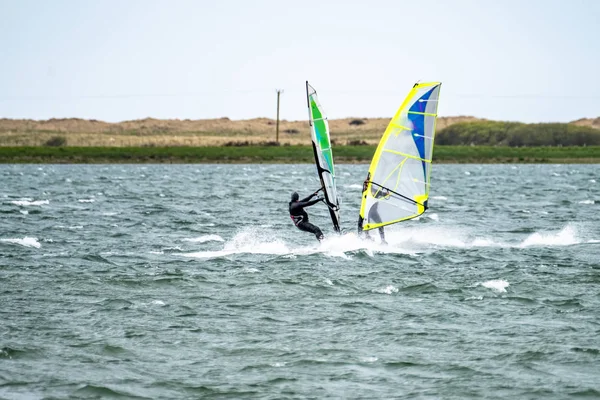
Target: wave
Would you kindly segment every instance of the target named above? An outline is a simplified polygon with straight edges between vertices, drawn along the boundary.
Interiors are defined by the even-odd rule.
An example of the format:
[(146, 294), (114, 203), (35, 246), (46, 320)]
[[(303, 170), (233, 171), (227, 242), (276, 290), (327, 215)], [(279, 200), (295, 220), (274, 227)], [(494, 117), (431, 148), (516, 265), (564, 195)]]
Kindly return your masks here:
[(506, 281), (502, 279), (498, 279), (494, 280), (491, 280), (478, 284), (486, 288), (491, 289), (497, 292), (502, 293), (506, 292), (506, 288), (509, 286), (509, 282)]
[(39, 206), (49, 204), (49, 200), (40, 200), (34, 201), (31, 199), (23, 199), (19, 200), (11, 201), (11, 203), (20, 206)]
[(215, 242), (223, 242), (223, 248), (216, 250), (194, 252), (180, 254), (187, 257), (202, 258), (224, 257), (238, 254), (260, 254), (293, 257), (316, 254), (351, 259), (356, 254), (365, 254), (372, 258), (376, 253), (412, 255), (447, 248), (460, 248), (464, 249), (497, 247), (506, 248), (526, 248), (535, 246), (548, 247), (596, 243), (596, 239), (581, 237), (573, 225), (569, 224), (557, 232), (534, 231), (522, 241), (502, 241), (492, 236), (474, 235), (459, 228), (442, 227), (433, 224), (426, 226), (417, 226), (386, 229), (385, 234), (387, 245), (381, 244), (376, 230), (371, 232), (371, 240), (360, 238), (353, 232), (337, 235), (329, 235), (320, 243), (316, 242), (312, 245), (298, 246), (281, 239), (279, 233), (269, 228), (243, 228), (229, 240), (217, 235), (208, 235), (182, 240), (196, 243)]
[(25, 247), (41, 248), (41, 244), (39, 242), (37, 238), (29, 237), (25, 237), (23, 238), (14, 238), (0, 239), (0, 242), (3, 242), (17, 244), (21, 245)]
[(83, 203), (91, 203), (95, 202), (95, 199), (79, 199), (78, 202)]
[(563, 229), (556, 233), (550, 232), (535, 232), (525, 239), (518, 247), (543, 246), (565, 246), (583, 243), (578, 237), (576, 229), (571, 225), (566, 225)]
[(315, 241), (315, 245), (301, 246), (297, 247), (289, 244), (277, 237), (276, 232), (264, 229), (250, 228), (244, 228), (230, 240), (225, 241), (222, 250), (204, 251), (189, 253), (182, 253), (181, 256), (199, 258), (213, 258), (224, 257), (237, 254), (260, 254), (277, 255), (291, 257), (321, 253), (327, 256), (351, 259), (351, 253), (361, 251), (372, 257), (375, 252), (413, 255), (416, 251), (397, 246), (395, 239), (398, 236), (392, 235), (388, 241), (388, 245), (383, 245), (377, 241), (361, 239), (354, 233), (348, 233), (341, 235), (332, 235), (327, 237), (320, 243)]
[(579, 201), (578, 204), (595, 204), (595, 201), (593, 200), (582, 200), (584, 201)]
[(185, 238), (181, 240), (184, 241), (198, 243), (203, 243), (207, 242), (212, 241), (224, 242), (224, 240), (221, 236), (214, 234), (209, 234), (211, 235), (206, 235), (195, 238)]
[(396, 293), (400, 290), (399, 289), (392, 285), (388, 285), (384, 287), (372, 290), (373, 293), (389, 294)]
[(54, 226), (58, 229), (67, 229), (72, 230), (79, 229), (83, 229), (83, 226), (81, 225), (66, 226), (62, 225), (56, 225), (58, 226)]

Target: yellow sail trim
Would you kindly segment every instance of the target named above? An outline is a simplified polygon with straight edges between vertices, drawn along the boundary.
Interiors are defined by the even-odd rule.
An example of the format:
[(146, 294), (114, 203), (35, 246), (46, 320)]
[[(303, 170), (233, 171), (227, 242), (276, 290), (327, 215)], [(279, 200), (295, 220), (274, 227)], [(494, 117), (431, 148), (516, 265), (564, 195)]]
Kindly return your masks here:
[(389, 125), (393, 127), (399, 128), (402, 129), (395, 134), (396, 136), (403, 130), (407, 131), (411, 131), (411, 129), (402, 125), (396, 124), (392, 122), (391, 121)]
[(437, 114), (431, 113), (417, 112), (413, 111), (409, 111), (406, 113), (411, 114), (416, 114), (420, 115), (429, 116), (437, 117)]
[(384, 152), (386, 152), (401, 155), (406, 157), (409, 158), (425, 162), (430, 163), (431, 163), (431, 160), (424, 159), (420, 157), (415, 156), (408, 154), (392, 150), (386, 149), (384, 149)]
[[(413, 87), (389, 123), (379, 143), (374, 155), (368, 171), (372, 177), (378, 164), (386, 142), (395, 127), (406, 128), (396, 123), (400, 115), (418, 91), (424, 88), (439, 85), (439, 82), (418, 83)], [(362, 228), (366, 230), (399, 222), (416, 217), (421, 214), (417, 214), (400, 219), (384, 223), (372, 224), (367, 224)], [(364, 219), (367, 200), (367, 193), (371, 193), (371, 182), (368, 182), (367, 189), (363, 194), (359, 215)], [(427, 179), (429, 182), (431, 168), (429, 168)], [(429, 190), (429, 185), (427, 185), (427, 193), (424, 195), (428, 196)], [(438, 122), (436, 117), (434, 124), (434, 135), (435, 133), (435, 122)], [(433, 145), (431, 151), (433, 154)], [(430, 162), (429, 160), (420, 160)]]
[(424, 194), (422, 195), (415, 195), (414, 199), (417, 203), (417, 213), (395, 220), (386, 222), (378, 223), (368, 223), (363, 226), (363, 230), (369, 230), (400, 222), (412, 219), (421, 215), (425, 212), (424, 202), (428, 200), (428, 194)]

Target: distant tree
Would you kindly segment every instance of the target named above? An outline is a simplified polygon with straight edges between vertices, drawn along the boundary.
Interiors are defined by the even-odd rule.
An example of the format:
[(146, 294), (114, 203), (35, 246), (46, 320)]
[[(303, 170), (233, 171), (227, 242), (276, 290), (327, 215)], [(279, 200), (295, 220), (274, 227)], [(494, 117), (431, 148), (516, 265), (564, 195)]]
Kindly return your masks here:
[(66, 146), (67, 142), (66, 138), (62, 136), (54, 136), (45, 142), (45, 146), (55, 147)]

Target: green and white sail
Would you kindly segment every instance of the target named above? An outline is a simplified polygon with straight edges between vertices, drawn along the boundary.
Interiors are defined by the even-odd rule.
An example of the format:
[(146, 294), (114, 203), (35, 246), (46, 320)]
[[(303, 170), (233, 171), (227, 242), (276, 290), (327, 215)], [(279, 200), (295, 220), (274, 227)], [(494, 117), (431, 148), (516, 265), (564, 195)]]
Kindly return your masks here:
[(312, 142), (317, 170), (318, 174), (324, 194), (324, 199), (328, 207), (335, 231), (340, 232), (339, 201), (336, 188), (336, 183), (334, 165), (331, 146), (330, 135), (328, 123), (322, 108), (318, 100), (316, 91), (307, 81), (306, 86)]

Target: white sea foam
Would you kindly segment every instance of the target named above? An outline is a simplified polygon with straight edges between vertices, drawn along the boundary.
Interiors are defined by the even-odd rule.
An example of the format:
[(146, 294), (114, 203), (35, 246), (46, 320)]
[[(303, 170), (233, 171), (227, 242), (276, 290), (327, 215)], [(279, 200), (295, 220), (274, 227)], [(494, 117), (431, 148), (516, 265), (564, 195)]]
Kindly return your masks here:
[(284, 366), (287, 364), (284, 362), (276, 362), (269, 365), (276, 368), (279, 368)]
[(2, 242), (17, 244), (27, 247), (40, 248), (41, 244), (39, 243), (37, 238), (29, 237), (26, 237), (22, 238), (14, 238), (0, 239), (1, 243)]
[(20, 210), (20, 213), (24, 215), (28, 215), (30, 213), (26, 210)]
[(166, 305), (166, 303), (160, 300), (153, 300), (152, 303), (153, 305), (164, 306)]
[(449, 199), (445, 196), (432, 196), (431, 198), (435, 200), (447, 200)]
[(391, 235), (388, 241), (389, 245), (383, 245), (377, 241), (364, 240), (360, 238), (353, 232), (342, 235), (331, 235), (327, 237), (320, 243), (315, 241), (312, 245), (296, 247), (288, 244), (277, 236), (276, 232), (266, 229), (244, 228), (231, 239), (226, 240), (221, 250), (211, 251), (204, 251), (182, 254), (183, 256), (199, 258), (209, 258), (224, 257), (237, 254), (265, 254), (280, 255), (286, 258), (320, 253), (332, 257), (338, 257), (351, 260), (352, 256), (348, 253), (363, 251), (372, 256), (374, 252), (379, 252), (399, 254), (415, 254), (414, 250), (408, 249), (395, 245), (395, 235)]
[(22, 200), (17, 200), (10, 202), (12, 203), (19, 206), (39, 206), (49, 204), (49, 200), (42, 200), (32, 201), (32, 199), (20, 199)]
[(491, 289), (497, 292), (506, 292), (506, 288), (509, 286), (509, 282), (506, 281), (502, 279), (495, 279), (497, 280), (492, 280), (481, 283), (481, 286)]
[(56, 228), (61, 229), (69, 229), (73, 230), (78, 229), (83, 229), (83, 227), (82, 225), (66, 226), (61, 225), (57, 225)]
[[(240, 253), (261, 254), (280, 254), (282, 255), (291, 253), (283, 241), (275, 239), (270, 240), (269, 238), (262, 235), (255, 229), (251, 228), (246, 228), (239, 232), (230, 240), (225, 243), (222, 250), (214, 251), (205, 251), (181, 254), (184, 256), (199, 258), (211, 258), (222, 257)], [(265, 237), (266, 240), (261, 240), (261, 237)]]
[(361, 362), (372, 363), (378, 361), (378, 358), (374, 356), (368, 356), (364, 357), (361, 357), (360, 360)]
[(351, 184), (349, 185), (344, 185), (345, 188), (352, 189), (360, 189), (358, 190), (362, 189), (362, 185), (356, 184)]
[(386, 287), (374, 289), (373, 290), (372, 292), (376, 293), (389, 294), (396, 293), (400, 290), (392, 285), (387, 285)]
[(572, 225), (568, 225), (558, 232), (549, 232), (545, 233), (535, 232), (525, 239), (518, 247), (541, 246), (566, 246), (580, 243), (577, 237), (577, 233), (575, 229)]
[(531, 246), (564, 246), (581, 243), (590, 243), (588, 238), (578, 238), (575, 227), (570, 224), (557, 232), (534, 232), (521, 241), (503, 241), (493, 236), (474, 236), (469, 230), (430, 225), (414, 225), (410, 227), (387, 227), (385, 233), (387, 245), (381, 244), (377, 230), (370, 231), (371, 240), (360, 238), (353, 232), (340, 235), (329, 235), (320, 243), (316, 242), (306, 245), (295, 245), (296, 241), (288, 242), (281, 238), (273, 228), (245, 228), (229, 239), (214, 235), (208, 235), (197, 238), (182, 240), (199, 243), (211, 241), (216, 242), (223, 242), (223, 248), (182, 254), (183, 256), (199, 258), (211, 258), (224, 257), (239, 254), (265, 254), (278, 255), (288, 258), (317, 254), (351, 260), (358, 252), (375, 258), (377, 253), (407, 255), (413, 256), (440, 248), (466, 248), (489, 247), (523, 248)]
[(432, 220), (437, 221), (439, 220), (439, 215), (436, 213), (430, 213), (425, 215), (427, 216), (427, 217)]
[(483, 296), (472, 296), (464, 299), (467, 301), (472, 300), (483, 300)]
[(488, 238), (477, 238), (473, 240), (472, 245), (474, 247), (491, 247), (500, 246), (499, 244)]
[[(455, 230), (451, 229), (432, 226), (433, 227), (412, 227), (396, 231), (392, 230), (390, 232), (386, 231), (386, 239), (388, 243), (397, 246), (402, 244), (417, 245), (423, 247), (439, 246), (446, 247), (469, 247), (467, 240), (459, 230)], [(376, 234), (376, 229), (370, 234)]]
[(592, 183), (596, 183), (596, 180), (594, 179), (590, 179), (589, 182)]
[(95, 202), (95, 199), (79, 199), (78, 202), (83, 203), (91, 203)]
[(577, 203), (582, 204), (595, 204), (595, 201), (593, 200), (582, 200), (584, 201), (580, 201)]
[(185, 238), (181, 240), (189, 242), (202, 243), (212, 241), (224, 242), (224, 240), (221, 236), (214, 234), (209, 234), (211, 235), (206, 235), (195, 238)]
[(465, 171), (464, 174), (467, 175), (471, 175), (471, 172), (467, 171)]
[[(503, 241), (493, 236), (486, 236), (482, 235), (473, 237), (472, 233), (463, 230), (437, 226), (419, 226), (386, 231), (386, 239), (392, 248), (402, 248), (408, 250), (430, 249), (434, 246), (439, 247), (459, 248), (488, 247), (522, 248), (532, 246), (567, 246), (586, 242), (590, 239), (580, 237), (574, 224), (572, 224), (568, 224), (559, 231), (549, 232), (534, 232), (520, 242)], [(377, 237), (377, 230), (372, 230), (370, 236)]]

